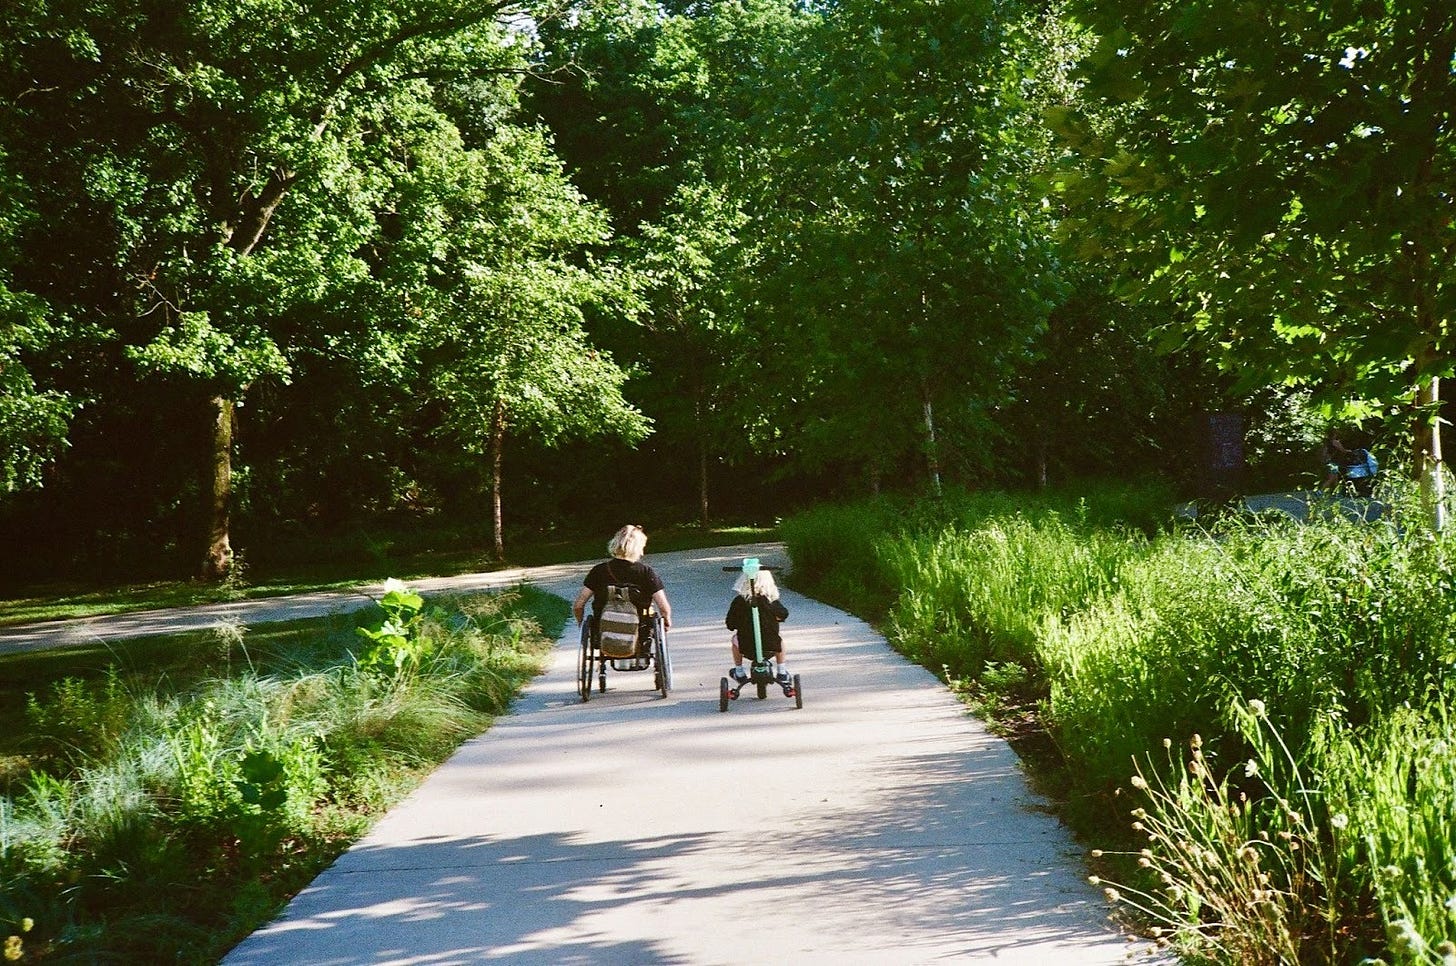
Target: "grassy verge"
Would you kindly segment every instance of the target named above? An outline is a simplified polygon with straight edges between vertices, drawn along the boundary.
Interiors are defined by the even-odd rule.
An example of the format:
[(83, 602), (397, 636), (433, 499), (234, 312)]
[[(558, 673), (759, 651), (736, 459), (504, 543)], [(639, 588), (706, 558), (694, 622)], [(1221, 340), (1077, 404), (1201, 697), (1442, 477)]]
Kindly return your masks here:
[(569, 613), (565, 602), (533, 589), (426, 603), (402, 588), (384, 598), (387, 612), (363, 616), (364, 635), (351, 617), (135, 642), (102, 651), (13, 656), (0, 664), (0, 719), (7, 788), (0, 802), (0, 926), (9, 930), (27, 961), (210, 963), (269, 917), (463, 740), (482, 731), (536, 672)]
[[(276, 596), (322, 590), (344, 590), (392, 576), (409, 579), (594, 559), (603, 555), (607, 536), (595, 535), (590, 537), (541, 539), (512, 546), (509, 564), (497, 564), (477, 549), (418, 549), (413, 544), (397, 545), (382, 538), (361, 550), (357, 537), (340, 544), (331, 563), (291, 563), (284, 558), (268, 565), (243, 566), (234, 577), (220, 584), (191, 581), (164, 581), (125, 585), (92, 586), (80, 582), (39, 584), (9, 590), (13, 596), (0, 600), (0, 627), (52, 620)], [(677, 527), (651, 533), (650, 552), (664, 552), (772, 539), (773, 529), (725, 526), (712, 528)], [(326, 553), (315, 547), (314, 554)]]
[(785, 522), (783, 529), (800, 585), (878, 620), (897, 649), (942, 675), (1014, 738), (1047, 789), (1057, 789), (1064, 815), (1092, 845), (1110, 897), (1137, 909), (1150, 929), (1191, 957), (1239, 963), (1357, 962), (1367, 955), (1393, 962), (1456, 962), (1456, 760), (1447, 725), (1456, 659), (1456, 538), (1428, 534), (1415, 526), (1227, 521), (1213, 532), (1150, 525), (1168, 506), (1157, 493), (1093, 489), (1080, 498), (955, 497), (935, 503), (872, 503), (822, 509)]

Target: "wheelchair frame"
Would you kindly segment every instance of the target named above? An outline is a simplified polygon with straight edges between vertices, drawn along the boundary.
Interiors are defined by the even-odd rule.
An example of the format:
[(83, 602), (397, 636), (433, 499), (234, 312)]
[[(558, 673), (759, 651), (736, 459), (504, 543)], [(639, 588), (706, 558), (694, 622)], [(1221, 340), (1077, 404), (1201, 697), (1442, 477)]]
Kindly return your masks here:
[(599, 694), (607, 690), (607, 671), (629, 673), (652, 669), (654, 673), (654, 687), (664, 699), (669, 695), (672, 685), (672, 669), (664, 621), (655, 608), (650, 608), (642, 617), (636, 656), (628, 658), (610, 658), (601, 652), (597, 626), (597, 615), (588, 613), (581, 627), (578, 675), (578, 693), (582, 702), (590, 701), (595, 683)]

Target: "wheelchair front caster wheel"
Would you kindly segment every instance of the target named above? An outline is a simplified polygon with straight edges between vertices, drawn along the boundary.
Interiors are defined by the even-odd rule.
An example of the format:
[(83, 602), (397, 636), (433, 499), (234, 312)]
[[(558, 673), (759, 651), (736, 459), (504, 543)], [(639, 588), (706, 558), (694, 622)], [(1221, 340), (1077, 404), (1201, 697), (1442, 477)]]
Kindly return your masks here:
[(796, 710), (803, 708), (803, 697), (802, 686), (799, 675), (795, 674), (792, 678), (792, 687)]
[(725, 677), (720, 680), (720, 701), (719, 708), (720, 712), (727, 712), (731, 691), (729, 680)]

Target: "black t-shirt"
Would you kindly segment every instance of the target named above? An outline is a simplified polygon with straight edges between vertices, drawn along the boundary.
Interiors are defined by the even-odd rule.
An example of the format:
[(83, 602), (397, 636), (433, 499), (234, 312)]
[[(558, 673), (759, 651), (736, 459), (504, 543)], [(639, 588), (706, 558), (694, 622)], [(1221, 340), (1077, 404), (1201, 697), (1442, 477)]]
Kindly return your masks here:
[(725, 620), (726, 626), (737, 633), (741, 652), (752, 657), (754, 647), (753, 624), (752, 614), (755, 609), (760, 612), (759, 625), (762, 643), (765, 653), (776, 652), (782, 644), (778, 624), (788, 618), (787, 607), (779, 600), (771, 600), (761, 595), (754, 595), (752, 603), (740, 595), (735, 594), (730, 604)]
[(584, 585), (592, 591), (593, 614), (599, 613), (609, 585), (627, 585), (632, 587), (634, 601), (640, 609), (646, 609), (656, 591), (665, 590), (664, 583), (653, 568), (639, 561), (631, 562), (617, 557), (593, 567), (584, 580)]

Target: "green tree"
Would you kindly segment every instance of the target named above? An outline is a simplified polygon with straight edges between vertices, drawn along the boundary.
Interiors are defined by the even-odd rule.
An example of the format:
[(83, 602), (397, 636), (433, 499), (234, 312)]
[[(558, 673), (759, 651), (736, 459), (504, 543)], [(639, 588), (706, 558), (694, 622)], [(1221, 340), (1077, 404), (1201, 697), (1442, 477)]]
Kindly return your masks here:
[(1072, 0), (1071, 9), (1101, 40), (1084, 65), (1093, 110), (1053, 110), (1050, 121), (1079, 159), (1062, 184), (1081, 217), (1069, 225), (1087, 257), (1110, 258), (1119, 265), (1127, 296), (1178, 305), (1164, 329), (1169, 343), (1203, 345), (1249, 386), (1278, 381), (1312, 386), (1326, 402), (1357, 413), (1404, 400), (1414, 413), (1413, 470), (1440, 507), (1439, 381), (1451, 370), (1453, 355), (1453, 182), (1456, 178), (1456, 23), (1443, 3), (1180, 4), (1158, 0)]
[(948, 458), (970, 472), (982, 471), (993, 410), (1008, 398), (1011, 373), (1028, 354), (1056, 294), (1057, 284), (1045, 222), (1033, 184), (1039, 137), (1025, 110), (1016, 31), (1026, 12), (1015, 6), (975, 2), (879, 4), (854, 0), (833, 5), (806, 49), (803, 69), (783, 84), (775, 110), (777, 143), (753, 210), (762, 213), (757, 297), (776, 307), (786, 341), (779, 420), (797, 434), (796, 446), (824, 461), (868, 465), (872, 476), (888, 472), (914, 454), (936, 488)]
[(647, 307), (642, 314), (643, 341), (642, 356), (654, 374), (657, 419), (674, 432), (674, 438), (693, 444), (696, 459), (698, 518), (705, 527), (710, 521), (710, 463), (715, 455), (733, 451), (728, 439), (740, 424), (726, 398), (737, 327), (730, 286), (735, 266), (736, 232), (747, 218), (721, 187), (702, 181), (680, 185), (657, 222), (641, 225), (640, 235), (624, 249), (639, 278), (639, 292)]
[(615, 267), (593, 262), (587, 254), (607, 241), (607, 222), (601, 212), (588, 206), (563, 174), (540, 129), (506, 126), (478, 150), (448, 149), (419, 161), (434, 164), (434, 190), (419, 197), (413, 225), (443, 246), (437, 264), (410, 295), (418, 309), (423, 373), (433, 395), (444, 403), (444, 429), (489, 461), (495, 557), (504, 560), (502, 485), (507, 434), (526, 431), (546, 445), (599, 435), (614, 436), (633, 444), (647, 435), (651, 423), (621, 395), (628, 373), (590, 343), (583, 317), (589, 307), (626, 311), (631, 290)]
[(617, 253), (640, 280), (643, 308), (631, 326), (598, 326), (602, 342), (652, 375), (632, 388), (655, 422), (658, 452), (647, 457), (681, 462), (671, 454), (694, 453), (697, 516), (705, 523), (711, 514), (711, 469), (745, 459), (751, 448), (750, 413), (741, 401), (755, 396), (755, 387), (738, 385), (745, 368), (743, 309), (733, 287), (743, 265), (747, 158), (759, 141), (754, 125), (765, 95), (794, 54), (797, 35), (810, 20), (796, 4), (786, 0), (661, 4), (642, 1), (606, 6), (548, 37), (549, 62), (563, 65), (561, 82), (534, 86), (532, 100), (557, 134), (557, 144), (582, 189), (611, 213), (619, 238)]
[(25, 193), (0, 146), (0, 495), (39, 485), (43, 469), (65, 443), (69, 421), (74, 411), (74, 401), (64, 393), (38, 387), (24, 357), (41, 349), (55, 336), (45, 301), (30, 293), (14, 289), (11, 269), (17, 257), (14, 240), (22, 224), (33, 219), (33, 213), (21, 203)]
[[(203, 0), (163, 7), (141, 2), (88, 1), (64, 7), (26, 3), (17, 13), (18, 35), (40, 38), (20, 52), (14, 78), (25, 87), (31, 135), (50, 145), (45, 129), (55, 116), (73, 118), (63, 134), (68, 152), (51, 152), (68, 163), (74, 198), (71, 216), (89, 205), (102, 213), (106, 254), (129, 315), (107, 319), (140, 368), (189, 387), (211, 425), (205, 574), (216, 578), (230, 568), (233, 436), (238, 406), (259, 381), (289, 379), (294, 349), (277, 324), (292, 306), (316, 300), (332, 281), (355, 270), (353, 259), (375, 224), (369, 202), (379, 178), (368, 173), (378, 144), (372, 137), (373, 114), (397, 87), (455, 73), (521, 69), (525, 40), (499, 21), (524, 9), (509, 1), (434, 0), (329, 6), (300, 19), (270, 0), (225, 3)], [(358, 202), (340, 209), (299, 203), (311, 194)], [(292, 203), (291, 219), (279, 216)]]

